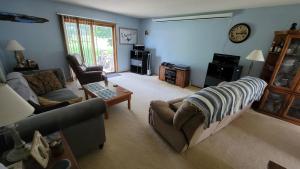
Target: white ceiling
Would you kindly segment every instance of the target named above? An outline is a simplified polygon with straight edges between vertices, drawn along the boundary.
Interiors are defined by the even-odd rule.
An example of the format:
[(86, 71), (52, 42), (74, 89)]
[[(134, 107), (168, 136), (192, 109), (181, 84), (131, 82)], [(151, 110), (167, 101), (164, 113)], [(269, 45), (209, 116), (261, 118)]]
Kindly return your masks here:
[(300, 0), (53, 0), (77, 5), (98, 9), (102, 10), (121, 14), (141, 18), (148, 18), (168, 16), (175, 16), (208, 12), (242, 9), (260, 7), (281, 5), (292, 4), (300, 3)]

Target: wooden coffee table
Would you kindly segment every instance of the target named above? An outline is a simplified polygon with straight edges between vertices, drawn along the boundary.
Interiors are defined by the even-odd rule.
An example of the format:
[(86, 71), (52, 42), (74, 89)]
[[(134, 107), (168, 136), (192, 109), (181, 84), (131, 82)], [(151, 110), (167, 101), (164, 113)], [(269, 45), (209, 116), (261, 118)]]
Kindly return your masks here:
[[(96, 83), (107, 89), (108, 89), (116, 94), (112, 97), (108, 99), (103, 99), (108, 107), (126, 101), (128, 101), (128, 108), (130, 111), (131, 107), (131, 95), (134, 93), (118, 85), (112, 84), (114, 83), (108, 82), (106, 86), (104, 81), (101, 81)], [(88, 85), (84, 85), (82, 86), (85, 93), (85, 96), (86, 100), (90, 97), (94, 98), (98, 97), (95, 91), (94, 91), (86, 86)], [(105, 112), (105, 119), (108, 119), (108, 112)], [(99, 97), (99, 98), (103, 98), (101, 97)]]

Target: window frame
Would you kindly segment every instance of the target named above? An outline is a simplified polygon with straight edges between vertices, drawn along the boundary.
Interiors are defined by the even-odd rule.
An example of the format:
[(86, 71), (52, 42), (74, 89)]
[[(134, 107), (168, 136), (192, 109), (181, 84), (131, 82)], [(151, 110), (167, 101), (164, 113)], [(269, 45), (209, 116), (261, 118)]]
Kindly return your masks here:
[(112, 72), (118, 72), (118, 62), (117, 43), (116, 24), (111, 22), (100, 21), (92, 19), (76, 17), (73, 16), (61, 15), (61, 23), (64, 35), (65, 45), (66, 48), (68, 53), (69, 53), (69, 51), (67, 35), (65, 27), (65, 23), (68, 22), (72, 23), (76, 23), (77, 27), (77, 31), (79, 40), (80, 52), (82, 59), (84, 59), (83, 51), (82, 47), (81, 36), (79, 25), (80, 24), (86, 24), (90, 26), (92, 38), (91, 41), (92, 41), (92, 45), (93, 51), (92, 50), (94, 62), (96, 63), (95, 58), (96, 60), (96, 52), (94, 38), (94, 31), (93, 26), (99, 26), (108, 27), (112, 28), (113, 49), (114, 65), (114, 71)]

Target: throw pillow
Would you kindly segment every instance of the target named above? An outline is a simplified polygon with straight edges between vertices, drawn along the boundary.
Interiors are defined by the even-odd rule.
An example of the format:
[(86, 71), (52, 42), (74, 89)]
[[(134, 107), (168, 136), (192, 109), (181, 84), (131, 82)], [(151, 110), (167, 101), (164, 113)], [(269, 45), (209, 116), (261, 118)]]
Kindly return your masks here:
[(7, 84), (17, 93), (23, 98), (28, 101), (31, 101), (35, 103), (35, 104), (39, 104), (38, 101), (38, 99), (36, 93), (30, 88), (28, 83), (21, 73), (17, 72), (11, 72), (13, 73), (9, 73), (6, 78), (7, 78)]
[(55, 90), (62, 89), (63, 87), (61, 83), (57, 77), (54, 73), (53, 71), (43, 71), (38, 74), (38, 77), (44, 86), (45, 92), (47, 93)]
[(63, 88), (63, 86), (53, 71), (43, 71), (41, 72), (29, 75), (24, 75), (24, 76), (28, 82), (33, 91), (38, 95), (43, 95), (49, 92)]
[(38, 77), (37, 74), (32, 74), (34, 75), (24, 75), (24, 76), (28, 83), (31, 89), (38, 95), (42, 95), (46, 94), (46, 91), (42, 82)]
[(32, 105), (34, 108), (35, 109), (34, 114), (38, 114), (48, 111), (64, 107), (69, 105), (69, 103), (67, 102), (62, 102), (58, 104), (51, 106), (43, 107), (45, 106), (38, 105), (32, 102), (33, 101), (28, 101), (30, 105)]
[(38, 97), (38, 98), (40, 105), (40, 106), (47, 107), (56, 105), (61, 103), (61, 102), (48, 99), (44, 97)]

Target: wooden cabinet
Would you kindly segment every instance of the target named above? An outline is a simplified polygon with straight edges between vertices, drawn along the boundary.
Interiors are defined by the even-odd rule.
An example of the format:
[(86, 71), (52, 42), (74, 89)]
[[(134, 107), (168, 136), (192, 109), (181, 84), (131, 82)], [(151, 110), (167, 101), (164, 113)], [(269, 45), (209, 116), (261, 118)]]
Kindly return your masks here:
[[(189, 85), (190, 79), (190, 70), (183, 70), (174, 68), (170, 68), (166, 66), (161, 65), (159, 69), (159, 79), (163, 81), (168, 81), (166, 82), (172, 83), (176, 85), (184, 88), (185, 87)], [(169, 72), (174, 74), (172, 75), (174, 79), (173, 81), (171, 78), (171, 80), (166, 77), (166, 76), (171, 75), (167, 73)], [(166, 75), (167, 74), (169, 75)]]
[(185, 87), (189, 85), (189, 80), (187, 79), (190, 79), (186, 76), (190, 76), (189, 75), (187, 71), (180, 70), (177, 70), (176, 73), (176, 85), (178, 86)]
[(165, 71), (166, 67), (164, 66), (160, 66), (159, 69), (159, 79), (163, 81), (165, 81)]
[(287, 108), (285, 112), (284, 113), (284, 117), (291, 120), (299, 121), (300, 117), (300, 111), (299, 113), (300, 107), (300, 96), (293, 96), (293, 98), (292, 96), (288, 102), (290, 103), (287, 106)]
[(300, 125), (300, 31), (275, 31), (275, 37), (271, 47), (262, 72), (261, 78), (265, 80), (268, 84), (267, 88), (260, 102), (259, 109), (261, 112), (296, 124)]

